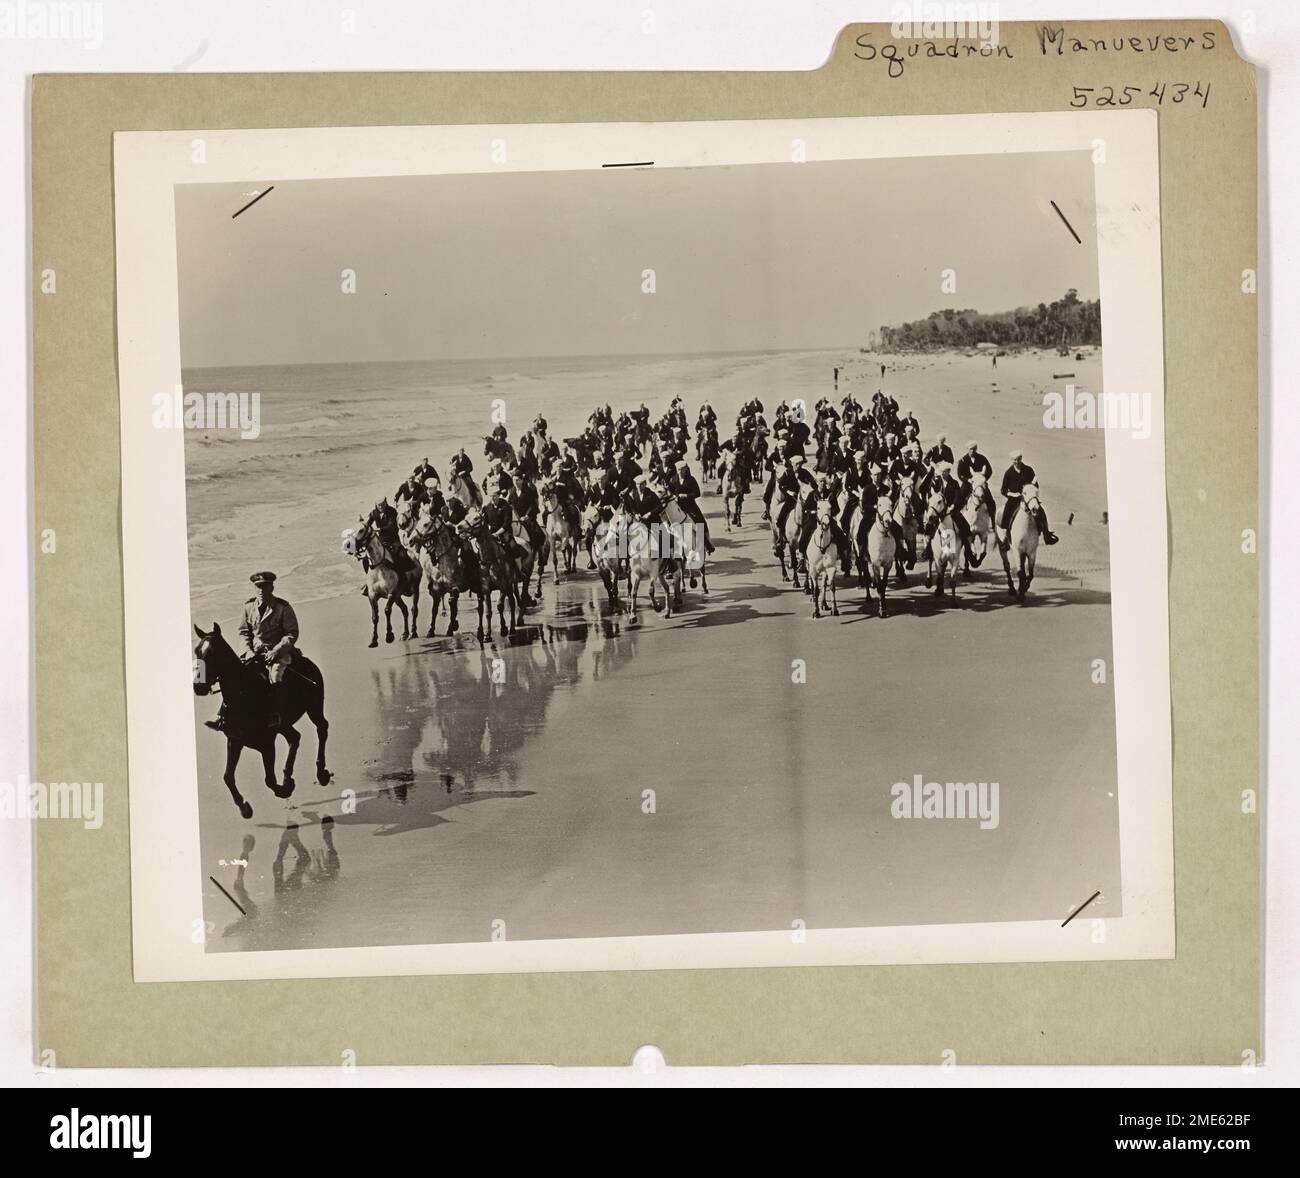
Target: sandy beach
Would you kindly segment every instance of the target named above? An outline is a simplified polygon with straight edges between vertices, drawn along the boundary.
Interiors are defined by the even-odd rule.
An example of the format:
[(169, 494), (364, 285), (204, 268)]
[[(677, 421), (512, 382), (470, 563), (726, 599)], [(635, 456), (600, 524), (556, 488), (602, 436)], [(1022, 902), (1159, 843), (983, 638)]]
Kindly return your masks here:
[[(463, 386), (437, 414), (445, 428), (422, 434), (433, 412), (415, 387), (410, 424), (344, 468), (341, 454), (280, 459), (280, 482), (307, 468), (299, 502), (279, 500), (276, 527), (251, 551), (222, 536), (218, 520), (252, 508), (224, 499), (203, 518), (204, 484), (221, 484), (221, 460), (189, 486), (194, 621), (235, 627), (248, 571), (288, 557), (277, 591), (297, 606), (304, 648), (325, 673), (333, 784), (319, 788), (307, 773), (316, 737), (306, 720), (296, 796), (282, 803), (262, 787), (257, 759), (245, 755), (239, 781), (256, 814), (242, 821), (220, 781), (225, 741), (202, 726), (216, 704), (196, 701), (203, 865), (246, 909), (244, 916), (205, 878), (205, 914), (217, 926), (210, 951), (480, 941), (502, 920), (514, 939), (791, 928), (1062, 918), (1097, 889), (1096, 916), (1117, 914), (1119, 866), (1112, 693), (1089, 678), (1091, 659), (1112, 657), (1103, 434), (1042, 428), (1042, 393), (1068, 383), (1100, 390), (1100, 360), (1028, 354), (991, 359), (952, 354), (883, 357), (845, 351), (672, 358), (537, 374), (516, 368), (507, 399), (513, 437), (541, 409), (558, 437), (575, 433), (594, 404), (648, 405), (656, 417), (680, 393), (691, 421), (705, 399), (730, 423), (740, 402), (757, 394), (770, 413), (781, 398), (857, 395), (865, 404), (880, 383), (919, 418), (927, 446), (942, 431), (955, 450), (976, 437), (999, 475), (1016, 445), (1036, 469), (1060, 545), (1043, 551), (1028, 603), (1009, 602), (999, 566), (980, 568), (952, 604), (937, 604), (914, 573), (883, 620), (866, 611), (861, 588), (840, 586), (840, 616), (813, 622), (807, 597), (781, 583), (758, 498), (745, 501), (743, 528), (726, 534), (714, 487), (701, 500), (718, 550), (708, 569), (710, 596), (688, 590), (683, 611), (669, 621), (644, 604), (636, 618), (609, 612), (596, 574), (581, 570), (553, 588), (513, 641), (477, 643), (470, 599), (462, 602), (462, 634), (394, 643), (369, 651), (369, 610), (356, 572), (335, 555), (338, 533), (427, 453), (441, 470), (450, 452), (486, 434), (486, 406), (507, 385)], [(999, 782), (999, 825), (891, 817), (891, 786), (923, 779)], [(807, 682), (792, 683), (793, 661), (804, 660)], [(840, 392), (831, 391), (832, 367), (842, 367)]]

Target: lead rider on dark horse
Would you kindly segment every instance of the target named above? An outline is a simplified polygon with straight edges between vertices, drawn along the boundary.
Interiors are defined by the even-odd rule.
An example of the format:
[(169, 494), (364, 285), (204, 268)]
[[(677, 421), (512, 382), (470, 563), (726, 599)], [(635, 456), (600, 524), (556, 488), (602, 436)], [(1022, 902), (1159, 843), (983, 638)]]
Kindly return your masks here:
[[(324, 684), (320, 670), (297, 649), (298, 623), (290, 603), (273, 595), (274, 573), (262, 572), (250, 577), (260, 593), (246, 603), (244, 621), (240, 628), (248, 648), (242, 658), (228, 645), (215, 622), (210, 633), (194, 627), (200, 641), (195, 650), (194, 694), (204, 697), (218, 688), (224, 698), (217, 719), (206, 724), (227, 736), (227, 760), (223, 779), (243, 817), (252, 817), (252, 806), (239, 794), (234, 772), (245, 746), (262, 753), (266, 784), (278, 798), (289, 798), (295, 789), (292, 772), (301, 738), (294, 725), (306, 712), (318, 732), (317, 781), (324, 786), (332, 779), (324, 760), (328, 726), (323, 710)], [(289, 747), (282, 786), (275, 781), (275, 735), (283, 735)]]

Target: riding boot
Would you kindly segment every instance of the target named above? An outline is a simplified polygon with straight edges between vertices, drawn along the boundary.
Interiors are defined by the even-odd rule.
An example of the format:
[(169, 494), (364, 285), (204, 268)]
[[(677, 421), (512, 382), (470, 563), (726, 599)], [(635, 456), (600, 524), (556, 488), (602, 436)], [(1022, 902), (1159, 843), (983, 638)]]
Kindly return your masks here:
[(227, 726), (226, 711), (226, 703), (223, 701), (215, 718), (204, 722), (207, 727), (219, 732), (225, 731)]
[(1054, 545), (1059, 541), (1059, 537), (1050, 531), (1045, 510), (1040, 506), (1036, 513), (1036, 521), (1043, 536), (1044, 543), (1047, 545)]
[(840, 565), (842, 574), (847, 577), (849, 573), (851, 550), (846, 531), (837, 524), (832, 524), (832, 534), (837, 544), (840, 554)]

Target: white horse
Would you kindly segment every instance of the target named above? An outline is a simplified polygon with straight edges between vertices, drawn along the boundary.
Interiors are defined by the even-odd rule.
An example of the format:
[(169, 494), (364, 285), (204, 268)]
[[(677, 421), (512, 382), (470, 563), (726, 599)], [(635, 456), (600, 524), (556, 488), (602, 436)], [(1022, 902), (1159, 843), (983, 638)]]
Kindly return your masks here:
[[(1040, 508), (1039, 487), (1031, 482), (1022, 488), (1020, 507), (1012, 521), (1009, 530), (1008, 547), (1001, 550), (1003, 564), (1010, 595), (1023, 602), (1034, 575), (1036, 554), (1040, 539), (1040, 533), (1037, 521), (1037, 513)], [(1008, 554), (1009, 550), (1015, 552), (1018, 565), (1018, 585), (1013, 583)]]
[(657, 553), (657, 543), (644, 523), (637, 520), (629, 520), (621, 516), (615, 516), (624, 523), (627, 549), (627, 582), (630, 601), (629, 612), (634, 621), (636, 617), (639, 590), (643, 581), (647, 583), (652, 608), (658, 613), (659, 606), (655, 596), (655, 584), (656, 578), (665, 590), (665, 617), (672, 617), (672, 597), (667, 579), (667, 571)]
[(459, 475), (453, 475), (448, 484), (448, 494), (452, 497), (459, 499), (467, 509), (481, 508), (483, 504), (483, 495), (481, 489), (472, 479)]
[(990, 544), (994, 539), (994, 521), (987, 504), (987, 476), (982, 473), (974, 473), (971, 478), (971, 488), (962, 512), (968, 526), (972, 559), (968, 559), (963, 551), (964, 574), (969, 577), (971, 567), (979, 567), (987, 555)]
[[(366, 580), (362, 591), (369, 601), (372, 617), (372, 635), (369, 646), (377, 648), (378, 603), (382, 598), (385, 602), (386, 643), (393, 643), (392, 610), (396, 604), (402, 616), (402, 640), (406, 641), (418, 631), (418, 604), (422, 570), (414, 559), (401, 560), (403, 553), (391, 554), (372, 524), (361, 520), (353, 535), (354, 555), (362, 564)], [(408, 613), (403, 597), (412, 597), (412, 617)]]
[(537, 600), (542, 598), (542, 577), (550, 554), (550, 543), (544, 531), (540, 537), (540, 547), (536, 547), (533, 537), (523, 520), (517, 518), (512, 521), (511, 531), (513, 539), (521, 555), (519, 563), (519, 587), (516, 595), (520, 609), (526, 610), (536, 605), (528, 590), (534, 568), (537, 572)]
[(879, 597), (879, 617), (886, 617), (886, 592), (889, 576), (897, 556), (897, 546), (889, 524), (892, 516), (892, 504), (889, 495), (880, 495), (877, 500), (875, 517), (868, 532), (866, 544), (867, 564), (867, 602), (871, 597), (870, 588), (874, 584)]
[(555, 481), (548, 480), (542, 483), (541, 503), (546, 516), (545, 530), (550, 547), (553, 571), (553, 583), (558, 585), (560, 580), (560, 560), (563, 555), (566, 573), (574, 572), (581, 531), (576, 510), (561, 498)]
[[(816, 503), (816, 525), (805, 550), (806, 583), (810, 586), (815, 619), (820, 618), (828, 608), (833, 615), (838, 616), (838, 608), (835, 579), (840, 561), (840, 554), (831, 527), (834, 504), (827, 498)], [(827, 600), (828, 589), (831, 600), (829, 606)]]
[[(673, 556), (677, 560), (679, 577), (683, 569), (689, 576), (690, 585), (694, 589), (697, 575), (702, 583), (702, 590), (705, 595), (709, 593), (706, 568), (706, 554), (703, 525), (698, 524), (688, 515), (675, 498), (669, 497), (663, 505), (663, 519), (674, 547)], [(677, 603), (680, 609), (680, 592)]]
[(961, 557), (962, 543), (954, 517), (955, 513), (949, 505), (942, 489), (936, 487), (928, 496), (925, 520), (925, 526), (928, 531), (932, 523), (938, 521), (928, 547), (928, 567), (925, 582), (927, 586), (934, 584), (936, 597), (942, 597), (946, 580), (954, 600), (957, 592), (957, 571)]
[(602, 521), (600, 508), (593, 504), (585, 508), (582, 514), (583, 535), (589, 537), (589, 558), (596, 569), (606, 589), (610, 608), (620, 609), (619, 590), (620, 553), (617, 541), (620, 516), (614, 516), (608, 522)]
[(918, 525), (915, 509), (915, 483), (910, 480), (903, 483), (899, 489), (897, 502), (892, 509), (893, 520), (899, 525), (905, 541), (904, 549), (896, 551), (895, 560), (897, 581), (901, 586), (907, 583), (904, 567), (905, 561), (909, 568), (914, 566)]

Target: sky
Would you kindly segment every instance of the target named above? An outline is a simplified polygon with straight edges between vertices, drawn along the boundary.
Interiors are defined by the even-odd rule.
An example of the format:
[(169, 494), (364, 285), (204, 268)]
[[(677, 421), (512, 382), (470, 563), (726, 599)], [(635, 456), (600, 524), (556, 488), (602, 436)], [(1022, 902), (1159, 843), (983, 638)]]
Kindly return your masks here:
[[(995, 312), (1054, 300), (1073, 286), (1085, 300), (1099, 295), (1091, 154), (1063, 152), (663, 169), (625, 169), (275, 182), (274, 191), (232, 218), (263, 187), (252, 183), (176, 186), (182, 361), (185, 368), (390, 360), (782, 350), (867, 345), (871, 331), (949, 307)], [(1077, 244), (1048, 202), (1055, 201), (1083, 240)], [(942, 292), (943, 270), (955, 270), (956, 292)], [(355, 293), (342, 292), (344, 269), (355, 271)], [(655, 293), (643, 293), (645, 270), (654, 270)]]

